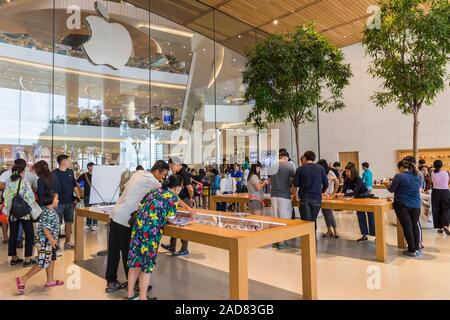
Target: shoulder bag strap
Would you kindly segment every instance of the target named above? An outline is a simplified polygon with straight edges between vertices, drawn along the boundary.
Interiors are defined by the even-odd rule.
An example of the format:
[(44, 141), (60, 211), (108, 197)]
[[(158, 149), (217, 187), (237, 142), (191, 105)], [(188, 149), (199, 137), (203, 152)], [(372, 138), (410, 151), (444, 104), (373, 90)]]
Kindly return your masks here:
[(20, 190), (22, 179), (19, 179), (19, 183), (17, 191), (16, 196), (18, 196), (20, 192)]

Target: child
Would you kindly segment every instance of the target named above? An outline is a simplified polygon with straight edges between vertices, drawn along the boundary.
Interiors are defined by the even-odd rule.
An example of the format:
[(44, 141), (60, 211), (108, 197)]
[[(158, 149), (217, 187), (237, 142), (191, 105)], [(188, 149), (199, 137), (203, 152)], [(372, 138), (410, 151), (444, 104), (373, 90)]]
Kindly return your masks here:
[(42, 203), (45, 207), (42, 212), (39, 218), (39, 222), (36, 237), (36, 247), (38, 251), (38, 259), (37, 264), (22, 277), (16, 277), (16, 285), (20, 294), (24, 294), (26, 282), (32, 277), (44, 269), (46, 269), (47, 277), (47, 282), (45, 287), (52, 287), (64, 285), (64, 282), (59, 280), (54, 280), (53, 276), (54, 270), (54, 263), (56, 259), (56, 250), (58, 249), (59, 217), (55, 209), (59, 204), (58, 194), (47, 191), (43, 193), (42, 199)]

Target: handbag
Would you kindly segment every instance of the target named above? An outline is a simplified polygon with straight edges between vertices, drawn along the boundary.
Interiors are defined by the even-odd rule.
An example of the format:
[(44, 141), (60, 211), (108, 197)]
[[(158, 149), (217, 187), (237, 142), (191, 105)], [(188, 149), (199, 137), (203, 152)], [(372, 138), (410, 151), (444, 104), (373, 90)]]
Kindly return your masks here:
[(17, 219), (23, 219), (23, 218), (31, 213), (32, 209), (19, 193), (22, 180), (23, 179), (20, 179), (16, 195), (14, 196), (12, 200), (10, 214), (16, 218)]

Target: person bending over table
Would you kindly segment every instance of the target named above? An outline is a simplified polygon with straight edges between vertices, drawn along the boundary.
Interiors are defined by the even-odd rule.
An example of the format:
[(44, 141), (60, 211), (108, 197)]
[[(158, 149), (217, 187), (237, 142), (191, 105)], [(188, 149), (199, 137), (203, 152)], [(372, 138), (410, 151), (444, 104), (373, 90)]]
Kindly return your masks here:
[(129, 221), (131, 214), (139, 209), (141, 201), (148, 191), (161, 187), (160, 181), (164, 179), (169, 170), (169, 166), (164, 160), (157, 160), (150, 172), (144, 170), (136, 171), (127, 183), (124, 190), (111, 212), (110, 216), (111, 218), (108, 241), (108, 253), (106, 273), (105, 277), (107, 282), (106, 293), (111, 293), (117, 290), (126, 288), (128, 284), (117, 281), (117, 273), (121, 256), (126, 276), (128, 273), (127, 263), (131, 232)]
[[(347, 196), (353, 196), (356, 198), (369, 198), (370, 193), (359, 174), (359, 173), (355, 165), (356, 164), (349, 162), (345, 168), (344, 177), (343, 193)], [(368, 241), (368, 235), (375, 236), (375, 220), (373, 212), (367, 212), (357, 211), (358, 221), (362, 237), (356, 241), (361, 242)]]
[[(150, 277), (155, 267), (159, 246), (163, 232), (163, 228), (170, 219), (175, 218), (179, 200), (178, 195), (182, 189), (183, 179), (178, 175), (172, 175), (163, 183), (162, 188), (155, 189), (146, 194), (141, 204), (142, 206), (136, 215), (136, 219), (132, 227), (131, 238), (128, 256), (128, 289), (127, 300), (147, 300), (147, 292), (150, 282)], [(135, 293), (135, 284), (139, 277), (139, 293)]]

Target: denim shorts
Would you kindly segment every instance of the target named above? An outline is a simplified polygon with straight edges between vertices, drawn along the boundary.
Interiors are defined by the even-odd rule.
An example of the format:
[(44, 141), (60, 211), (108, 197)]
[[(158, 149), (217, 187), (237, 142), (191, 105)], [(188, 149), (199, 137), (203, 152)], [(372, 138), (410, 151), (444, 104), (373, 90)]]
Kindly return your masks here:
[(62, 222), (69, 223), (73, 223), (74, 221), (74, 204), (72, 203), (69, 203), (65, 204), (59, 204), (56, 210), (59, 216), (61, 224)]

